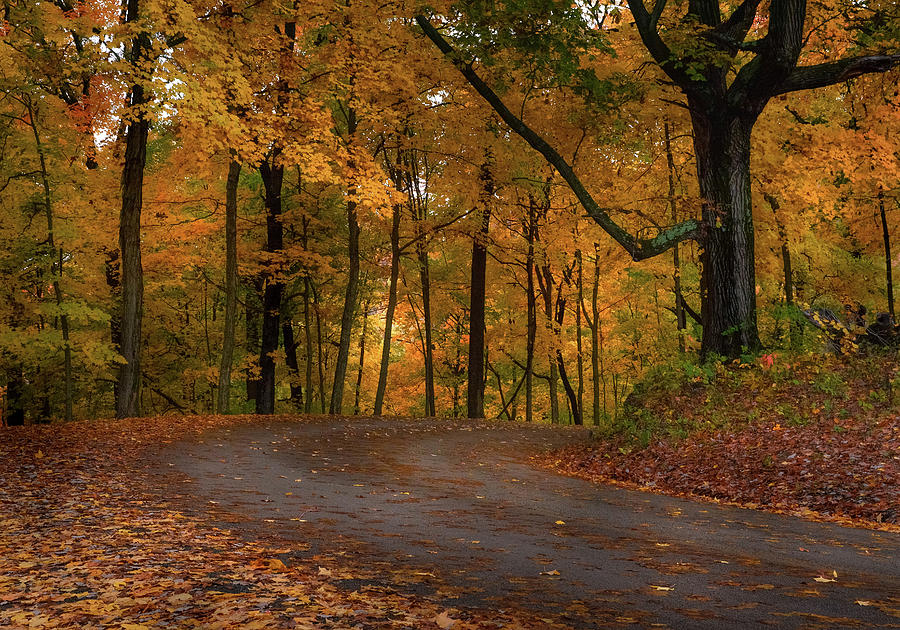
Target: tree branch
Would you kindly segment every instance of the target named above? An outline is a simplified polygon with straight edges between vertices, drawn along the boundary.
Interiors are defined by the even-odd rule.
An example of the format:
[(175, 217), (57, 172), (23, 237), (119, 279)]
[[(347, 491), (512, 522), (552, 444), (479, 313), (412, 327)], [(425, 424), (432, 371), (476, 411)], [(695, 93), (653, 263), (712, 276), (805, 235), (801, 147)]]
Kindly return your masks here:
[(715, 34), (724, 38), (728, 41), (732, 42), (736, 49), (743, 49), (742, 43), (752, 25), (761, 0), (744, 0), (725, 22), (723, 22), (712, 31)]
[[(667, 75), (679, 85), (684, 86), (692, 84), (690, 78), (680, 69), (676, 68), (673, 62), (674, 58), (671, 51), (659, 35), (654, 18), (647, 10), (642, 0), (629, 0), (628, 4), (640, 36), (644, 45), (650, 53), (654, 60)], [(658, 8), (658, 4), (654, 9)]]
[(790, 74), (777, 88), (773, 94), (782, 94), (790, 92), (823, 87), (846, 81), (865, 74), (872, 73), (886, 72), (900, 65), (900, 53), (891, 55), (875, 55), (855, 57), (811, 66), (796, 67)]
[(559, 172), (590, 217), (632, 256), (635, 261), (649, 258), (662, 253), (681, 241), (692, 239), (701, 240), (700, 222), (692, 219), (682, 222), (663, 231), (651, 239), (638, 239), (626, 231), (609, 216), (610, 209), (600, 207), (589, 193), (566, 160), (538, 134), (510, 111), (495, 92), (479, 77), (470, 64), (463, 61), (458, 54), (434, 27), (426, 17), (419, 15), (415, 19), (426, 35), (457, 68), (476, 91), (485, 99), (508, 126), (538, 152)]

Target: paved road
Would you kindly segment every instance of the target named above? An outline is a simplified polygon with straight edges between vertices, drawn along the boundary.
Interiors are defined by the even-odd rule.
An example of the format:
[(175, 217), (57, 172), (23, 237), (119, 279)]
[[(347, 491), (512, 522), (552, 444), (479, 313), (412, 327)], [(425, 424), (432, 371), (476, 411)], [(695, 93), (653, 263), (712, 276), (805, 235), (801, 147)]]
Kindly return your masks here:
[(296, 556), (339, 553), (365, 577), (343, 581), (347, 588), (388, 584), (460, 607), (525, 607), (576, 628), (639, 627), (692, 628), (900, 628), (900, 535), (855, 529), (597, 485), (548, 473), (528, 465), (529, 453), (586, 439), (584, 432), (517, 425), (355, 419), (346, 421), (268, 422), (205, 434), (200, 440), (172, 446), (162, 453), (158, 466), (189, 476), (182, 501), (202, 513), (208, 505), (248, 536), (276, 537), (296, 550)]

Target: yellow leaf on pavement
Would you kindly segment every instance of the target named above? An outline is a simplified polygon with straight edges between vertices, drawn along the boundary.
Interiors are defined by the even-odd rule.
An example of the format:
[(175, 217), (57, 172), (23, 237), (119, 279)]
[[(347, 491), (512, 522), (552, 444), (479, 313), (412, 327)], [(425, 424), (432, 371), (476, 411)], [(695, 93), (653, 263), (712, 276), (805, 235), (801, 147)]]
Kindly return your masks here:
[(444, 630), (450, 629), (456, 624), (457, 620), (450, 617), (446, 611), (437, 615), (434, 620), (438, 627)]

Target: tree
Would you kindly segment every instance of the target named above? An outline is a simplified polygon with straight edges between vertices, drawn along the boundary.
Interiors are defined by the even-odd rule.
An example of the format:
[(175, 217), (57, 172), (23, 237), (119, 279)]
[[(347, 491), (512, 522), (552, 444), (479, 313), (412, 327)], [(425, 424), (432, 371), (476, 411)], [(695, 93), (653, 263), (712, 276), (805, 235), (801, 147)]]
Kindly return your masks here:
[[(798, 65), (808, 35), (804, 31), (807, 0), (773, 0), (767, 11), (760, 11), (761, 0), (744, 0), (726, 17), (719, 0), (697, 0), (668, 7), (668, 0), (657, 0), (649, 12), (641, 0), (632, 0), (629, 6), (643, 44), (661, 70), (685, 95), (693, 126), (698, 181), (703, 205), (700, 223), (692, 218), (662, 231), (653, 239), (635, 238), (612, 219), (610, 210), (598, 204), (568, 162), (544, 138), (511, 111), (476, 71), (468, 55), (455, 50), (424, 14), (415, 19), (426, 35), (511, 128), (552, 165), (566, 181), (588, 214), (636, 260), (654, 256), (687, 239), (696, 239), (702, 247), (702, 354), (736, 357), (745, 349), (757, 349), (760, 344), (756, 316), (754, 240), (750, 179), (751, 132), (758, 117), (773, 97), (791, 92), (822, 87), (868, 73), (887, 71), (900, 63), (900, 54), (892, 53), (854, 55), (815, 65)], [(511, 17), (518, 5), (502, 5), (493, 13), (480, 2), (472, 2), (469, 13), (496, 19), (489, 27), (499, 28), (501, 40), (520, 25)], [(556, 21), (575, 19), (563, 4), (548, 0), (539, 15), (526, 23), (554, 27)], [(841, 17), (837, 9), (831, 9), (830, 17)], [(574, 20), (579, 27), (590, 30), (589, 26)]]

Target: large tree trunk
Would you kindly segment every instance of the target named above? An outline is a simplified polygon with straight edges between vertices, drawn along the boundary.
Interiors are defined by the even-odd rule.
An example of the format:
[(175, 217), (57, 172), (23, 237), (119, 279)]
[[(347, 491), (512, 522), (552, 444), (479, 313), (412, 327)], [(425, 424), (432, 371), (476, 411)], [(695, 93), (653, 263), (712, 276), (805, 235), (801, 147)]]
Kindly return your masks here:
[(385, 322), (379, 378), (375, 397), (373, 415), (381, 417), (387, 382), (390, 357), (392, 330), (394, 313), (396, 308), (400, 258), (399, 239), (399, 231), (401, 215), (400, 205), (395, 205), (393, 209), (391, 237), (391, 261), (388, 300), (385, 316)]
[(471, 263), (470, 304), (467, 397), (467, 418), (484, 418), (485, 357), (485, 321), (487, 238), (491, 215), (490, 206), (494, 185), (488, 160), (482, 167), (481, 178), (482, 185), (481, 204), (481, 226), (474, 236)]
[(226, 185), (225, 226), (226, 261), (225, 268), (225, 316), (218, 382), (217, 410), (219, 414), (230, 414), (231, 373), (233, 358), (234, 336), (237, 314), (237, 297), (238, 277), (237, 254), (237, 229), (236, 225), (237, 207), (237, 194), (241, 163), (233, 159), (229, 165)]
[[(869, 73), (884, 72), (900, 65), (900, 54), (879, 54), (840, 58), (813, 65), (797, 66), (806, 40), (805, 28), (807, 0), (782, 0), (766, 3), (755, 0), (741, 1), (726, 19), (719, 0), (690, 0), (685, 13), (683, 3), (669, 3), (674, 11), (681, 12), (680, 24), (665, 14), (666, 1), (654, 2), (650, 10), (643, 0), (629, 0), (628, 6), (644, 46), (669, 79), (686, 94), (693, 122), (700, 191), (704, 202), (702, 226), (691, 219), (663, 231), (651, 240), (636, 238), (627, 232), (592, 198), (569, 164), (549, 143), (514, 114), (476, 72), (470, 58), (457, 52), (423, 14), (414, 18), (424, 32), (511, 129), (557, 169), (588, 214), (636, 260), (651, 257), (688, 238), (698, 239), (703, 247), (701, 277), (703, 338), (700, 354), (738, 358), (744, 349), (756, 350), (760, 345), (756, 320), (753, 233), (750, 192), (750, 134), (754, 123), (772, 96), (832, 85)], [(766, 35), (758, 40), (754, 24), (766, 23)], [(768, 7), (767, 15), (757, 15), (761, 5)], [(741, 53), (741, 63), (729, 62)]]
[[(141, 384), (141, 341), (143, 286), (140, 239), (142, 202), (142, 191), (149, 126), (143, 107), (151, 100), (141, 83), (131, 85), (129, 103), (133, 119), (129, 121), (125, 132), (126, 146), (121, 182), (121, 206), (119, 226), (119, 236), (121, 297), (120, 344), (118, 350), (124, 361), (119, 369), (116, 387), (116, 417), (121, 418), (138, 416), (140, 412)], [(150, 44), (148, 35), (142, 32), (131, 40), (131, 58), (135, 68), (147, 60)], [(139, 0), (127, 0), (126, 23), (136, 23), (139, 18)]]
[(704, 112), (701, 105), (692, 103), (694, 141), (706, 233), (701, 257), (702, 269), (701, 283), (703, 296), (701, 314), (703, 329), (701, 356), (738, 357), (743, 352), (756, 350), (761, 346), (757, 331), (754, 255), (754, 239), (750, 182), (750, 141), (752, 122), (732, 113), (715, 111)]
[[(276, 366), (273, 354), (277, 350), (280, 332), (280, 315), (284, 286), (272, 263), (263, 272), (263, 306), (259, 361), (260, 374), (256, 399), (256, 414), (274, 414), (276, 375)], [(283, 248), (283, 225), (281, 220), (282, 200), (283, 166), (276, 163), (278, 152), (277, 149), (269, 159), (261, 163), (259, 169), (265, 190), (265, 196), (267, 236), (265, 250), (275, 256), (279, 256)]]

